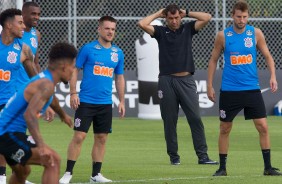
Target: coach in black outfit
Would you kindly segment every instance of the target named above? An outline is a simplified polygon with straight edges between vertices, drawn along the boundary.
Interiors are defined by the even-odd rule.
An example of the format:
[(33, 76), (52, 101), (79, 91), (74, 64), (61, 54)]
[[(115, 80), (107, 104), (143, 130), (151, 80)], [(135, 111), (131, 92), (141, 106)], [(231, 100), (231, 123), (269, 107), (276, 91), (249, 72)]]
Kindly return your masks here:
[[(158, 95), (160, 99), (160, 103), (161, 115), (164, 123), (164, 127), (167, 150), (172, 165), (180, 165), (180, 157), (178, 154), (177, 131), (176, 132), (179, 108), (180, 104), (185, 114), (191, 129), (194, 147), (194, 148), (199, 159), (198, 164), (218, 164), (218, 162), (210, 160), (207, 153), (207, 147), (203, 123), (199, 114), (199, 106), (197, 90), (193, 76), (195, 69), (192, 53), (192, 37), (195, 34), (207, 24), (211, 18), (211, 14), (200, 12), (190, 12), (187, 10), (183, 10), (174, 4), (170, 4), (166, 8), (146, 17), (138, 22), (139, 27), (156, 39), (159, 45), (159, 68)], [(165, 18), (167, 26), (153, 26), (149, 23), (158, 18)], [(187, 16), (197, 19), (195, 20), (181, 25), (181, 19)]]

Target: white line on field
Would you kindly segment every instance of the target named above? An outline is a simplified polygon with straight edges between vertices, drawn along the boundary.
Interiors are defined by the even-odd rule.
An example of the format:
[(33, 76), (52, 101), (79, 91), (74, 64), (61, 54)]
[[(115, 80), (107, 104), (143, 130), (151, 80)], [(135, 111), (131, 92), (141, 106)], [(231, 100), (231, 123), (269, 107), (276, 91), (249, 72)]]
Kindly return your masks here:
[[(213, 178), (211, 179), (230, 178), (242, 178), (246, 176), (229, 176), (219, 177), (207, 176), (205, 177), (189, 177), (173, 178), (162, 178), (148, 179), (144, 179), (130, 180), (126, 180), (114, 181), (111, 183), (131, 183), (142, 182), (159, 181), (165, 181), (182, 180), (191, 180), (206, 179)], [(89, 184), (87, 183), (71, 183), (74, 184)], [(254, 177), (261, 176), (263, 175), (252, 175)]]

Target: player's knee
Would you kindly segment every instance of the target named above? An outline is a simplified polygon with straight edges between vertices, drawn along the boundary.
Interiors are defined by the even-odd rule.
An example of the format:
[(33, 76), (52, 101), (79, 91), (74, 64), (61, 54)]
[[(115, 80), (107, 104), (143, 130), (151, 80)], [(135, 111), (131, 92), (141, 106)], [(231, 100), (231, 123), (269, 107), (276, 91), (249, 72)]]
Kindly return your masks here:
[(106, 144), (107, 139), (107, 135), (105, 134), (96, 134), (95, 137), (95, 142), (96, 142), (103, 145)]
[(60, 169), (61, 157), (55, 152), (54, 151), (53, 156), (55, 165), (59, 167)]
[(31, 172), (31, 168), (28, 166), (24, 166), (26, 167), (20, 167), (22, 168), (13, 170), (13, 173), (16, 177), (18, 182), (25, 182), (26, 178), (28, 177)]
[(230, 131), (231, 131), (231, 127), (227, 126), (220, 126), (220, 134), (223, 135), (229, 135)]
[(72, 142), (73, 140), (73, 143), (78, 144), (82, 144), (86, 137), (86, 133), (85, 135), (83, 134), (78, 134), (80, 135), (76, 134), (73, 138)]
[(264, 135), (268, 134), (268, 126), (266, 125), (261, 125), (257, 127), (257, 129), (260, 134), (264, 134)]

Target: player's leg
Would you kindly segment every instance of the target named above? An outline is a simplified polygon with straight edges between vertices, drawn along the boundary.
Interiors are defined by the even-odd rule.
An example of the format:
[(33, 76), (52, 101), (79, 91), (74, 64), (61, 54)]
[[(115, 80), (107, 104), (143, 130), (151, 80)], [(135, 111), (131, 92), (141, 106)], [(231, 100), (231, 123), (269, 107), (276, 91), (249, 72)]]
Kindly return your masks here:
[(25, 165), (17, 164), (16, 165), (10, 166), (12, 170), (13, 171), (9, 180), (9, 184), (20, 183), (25, 183), (25, 182), (27, 178), (30, 173), (31, 170), (29, 165)]
[(264, 175), (278, 176), (282, 175), (277, 169), (272, 167), (271, 162), (271, 156), (270, 141), (268, 127), (266, 116), (266, 111), (265, 106), (262, 95), (259, 89), (254, 91), (250, 91), (247, 95), (248, 95), (248, 97), (245, 101), (247, 106), (245, 109), (245, 118), (248, 119), (252, 119), (259, 134), (260, 145), (261, 147), (264, 163)]
[(6, 162), (5, 158), (1, 155), (0, 156), (0, 184), (6, 184)]
[(42, 179), (41, 183), (43, 184), (58, 183), (59, 179), (60, 169), (60, 162), (61, 160), (59, 155), (52, 149), (49, 146), (45, 145), (44, 150), (44, 155), (42, 152), (42, 148), (41, 150), (37, 147), (31, 149), (32, 151), (32, 156), (28, 160), (26, 164), (29, 165), (40, 165), (44, 167), (43, 173), (42, 175)]
[(65, 173), (59, 181), (61, 184), (70, 183), (71, 179), (72, 179), (73, 171), (76, 161), (78, 158), (80, 154), (82, 145), (83, 142), (86, 137), (87, 133), (79, 131), (74, 131), (73, 137), (72, 138), (69, 144), (67, 152), (67, 161)]
[(92, 150), (92, 175), (90, 178), (90, 182), (110, 182), (112, 181), (106, 178), (101, 174), (101, 170), (104, 157), (106, 148), (106, 144), (108, 135), (108, 133), (111, 133), (112, 129), (112, 105), (110, 104), (108, 105), (95, 105), (96, 113), (96, 114), (93, 118), (93, 126), (94, 138), (94, 142)]
[(256, 128), (258, 130), (260, 139), (260, 144), (262, 152), (264, 163), (264, 175), (277, 176), (281, 176), (282, 174), (280, 171), (279, 173), (279, 169), (272, 167), (271, 162), (271, 156), (270, 141), (269, 136), (268, 127), (267, 123), (266, 118), (262, 118), (258, 119), (255, 119), (253, 120)]
[(226, 168), (227, 157), (228, 153), (229, 145), (229, 137), (232, 127), (232, 122), (220, 122), (220, 128), (218, 142), (219, 156), (219, 160), (220, 164), (219, 168), (214, 175), (215, 176), (225, 176), (227, 175)]
[[(3, 155), (0, 155), (0, 184), (6, 184), (6, 161)], [(5, 104), (1, 104), (3, 105), (0, 105), (0, 112), (5, 106)]]
[(219, 169), (215, 172), (213, 176), (226, 176), (227, 174), (226, 168), (228, 151), (229, 147), (229, 136), (232, 129), (232, 122), (233, 120), (236, 116), (244, 107), (244, 105), (241, 100), (242, 96), (241, 92), (220, 91), (219, 104), (219, 108), (220, 124), (220, 128), (218, 142), (219, 156), (220, 164)]
[(72, 177), (73, 171), (76, 161), (78, 158), (80, 154), (82, 145), (85, 139), (90, 126), (91, 126), (92, 120), (92, 105), (90, 104), (85, 103), (81, 102), (78, 108), (75, 113), (74, 122), (74, 133), (72, 138), (69, 144), (68, 148), (66, 169), (64, 174), (62, 178), (61, 178), (59, 182), (63, 184), (65, 183), (69, 183)]
[(262, 150), (265, 149), (270, 149), (270, 141), (268, 127), (267, 123), (266, 118), (262, 118), (258, 119), (253, 119), (254, 123), (256, 128), (259, 133), (259, 135), (260, 145)]

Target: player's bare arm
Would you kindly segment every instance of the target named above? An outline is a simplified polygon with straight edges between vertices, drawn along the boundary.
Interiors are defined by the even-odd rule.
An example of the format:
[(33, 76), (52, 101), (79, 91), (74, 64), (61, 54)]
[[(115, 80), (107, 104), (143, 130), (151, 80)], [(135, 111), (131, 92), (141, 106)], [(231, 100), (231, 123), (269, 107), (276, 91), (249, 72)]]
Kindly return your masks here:
[(260, 29), (256, 28), (255, 27), (256, 37), (257, 47), (260, 51), (264, 57), (267, 63), (269, 71), (270, 71), (270, 87), (272, 92), (276, 92), (278, 88), (278, 84), (276, 79), (275, 64), (275, 63), (271, 54), (267, 46), (264, 35)]
[(196, 23), (195, 24), (195, 30), (198, 31), (204, 27), (204, 26), (208, 24), (212, 17), (211, 14), (202, 12), (189, 12), (188, 15), (189, 17), (197, 19)]
[(54, 111), (58, 114), (62, 122), (64, 122), (66, 124), (70, 127), (71, 127), (73, 126), (73, 122), (71, 117), (63, 111), (64, 110), (60, 107), (58, 98), (54, 95), (52, 103), (50, 105)]
[(125, 101), (124, 97), (125, 91), (125, 84), (124, 75), (116, 75), (115, 78), (115, 84), (117, 91), (120, 103), (119, 102), (118, 110), (120, 114), (120, 117), (124, 117), (125, 113)]
[(38, 73), (35, 67), (33, 60), (33, 55), (31, 49), (25, 44), (23, 44), (21, 55), (21, 62), (22, 62), (25, 69), (29, 77), (35, 76)]
[(41, 34), (37, 29), (36, 32), (38, 40), (38, 46), (34, 59), (34, 63), (37, 70), (39, 73), (41, 70), (41, 68), (39, 62), (39, 52), (40, 52), (39, 48), (40, 50), (39, 46), (41, 39)]
[(214, 46), (211, 56), (210, 61), (209, 59), (208, 72), (207, 89), (207, 94), (209, 99), (214, 102), (216, 101), (215, 96), (215, 92), (213, 86), (213, 81), (214, 75), (217, 65), (217, 63), (221, 53), (224, 49), (224, 35), (223, 31), (219, 31), (215, 39)]
[(25, 99), (28, 103), (28, 106), (24, 114), (24, 117), (26, 121), (27, 125), (29, 131), (36, 143), (38, 147), (44, 147), (44, 143), (43, 139), (39, 130), (39, 122), (38, 120), (42, 109), (45, 104), (53, 94), (54, 92), (54, 85), (50, 80), (46, 79), (42, 79), (34, 82), (28, 85), (29, 86), (25, 89), (25, 93), (24, 95)]
[(163, 14), (163, 10), (165, 9), (162, 9), (158, 11), (157, 12), (146, 17), (142, 19), (138, 22), (138, 26), (147, 33), (152, 36), (152, 34), (153, 36), (155, 31), (153, 26), (149, 24), (153, 21), (158, 18), (163, 18), (166, 16)]
[(76, 87), (77, 81), (77, 77), (80, 70), (81, 69), (76, 68), (73, 73), (72, 77), (69, 83), (70, 83), (70, 104), (72, 109), (76, 110), (78, 107), (80, 103), (79, 96), (78, 98)]

